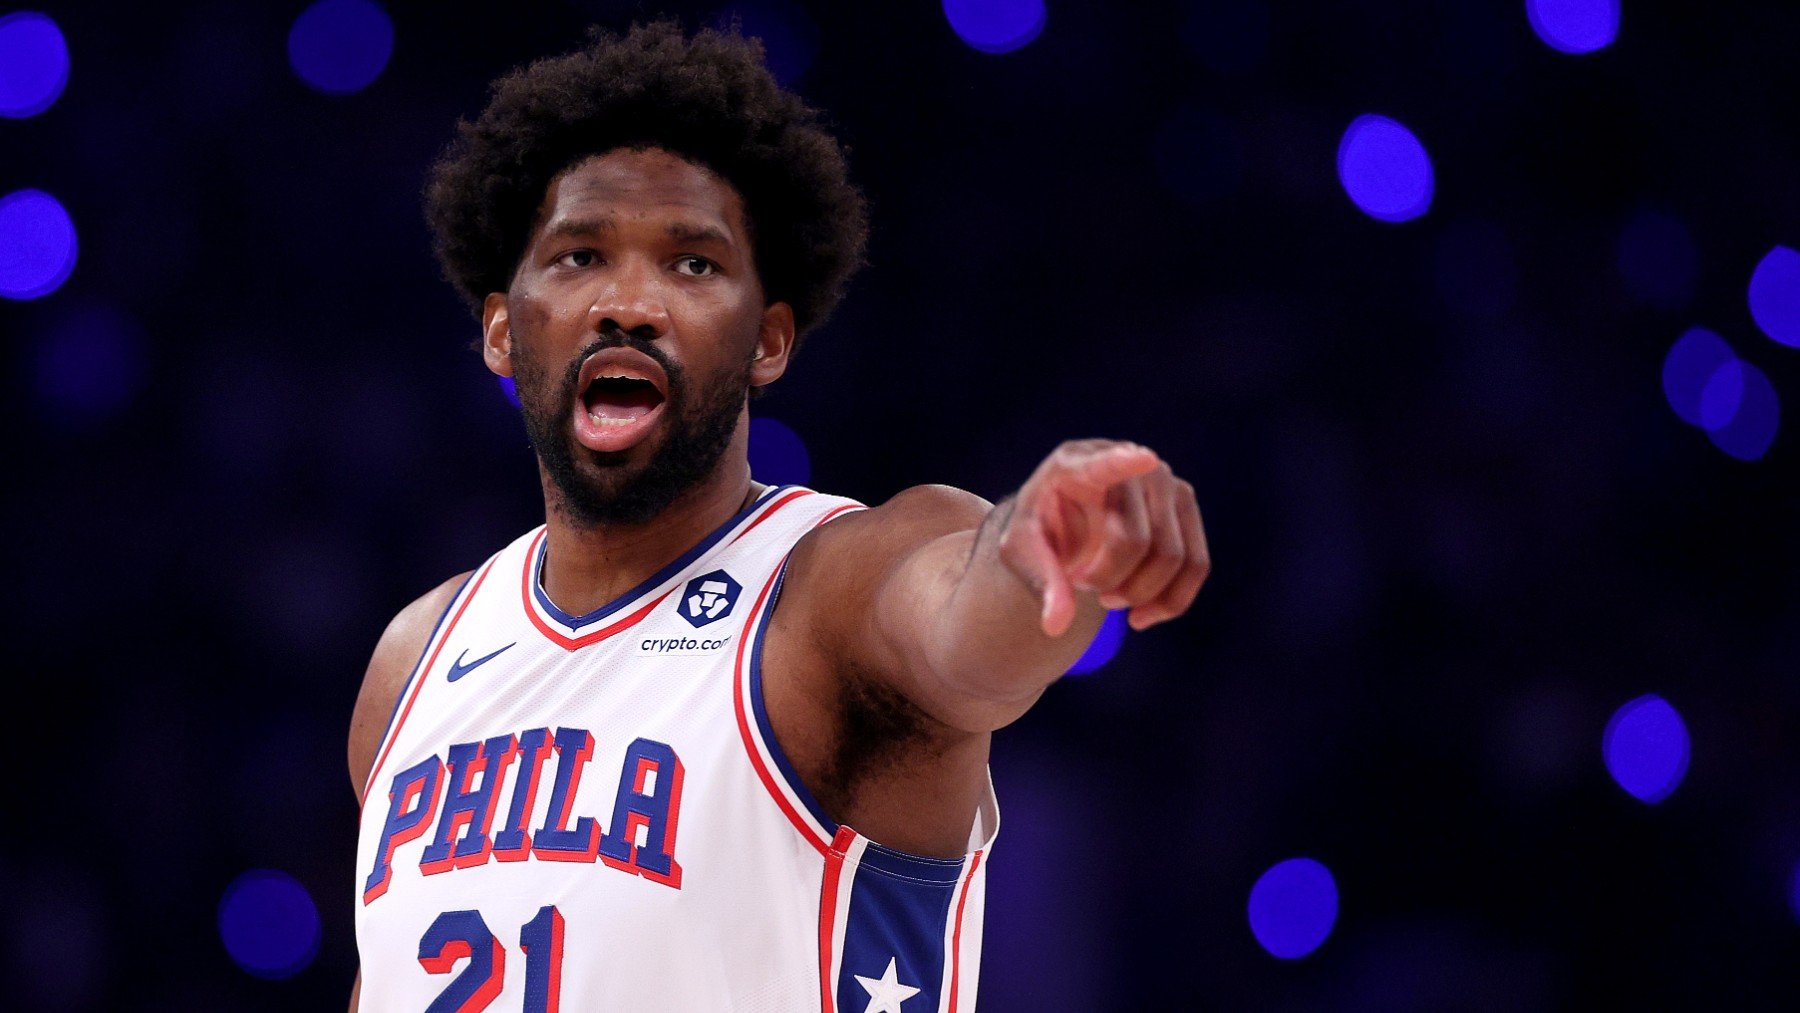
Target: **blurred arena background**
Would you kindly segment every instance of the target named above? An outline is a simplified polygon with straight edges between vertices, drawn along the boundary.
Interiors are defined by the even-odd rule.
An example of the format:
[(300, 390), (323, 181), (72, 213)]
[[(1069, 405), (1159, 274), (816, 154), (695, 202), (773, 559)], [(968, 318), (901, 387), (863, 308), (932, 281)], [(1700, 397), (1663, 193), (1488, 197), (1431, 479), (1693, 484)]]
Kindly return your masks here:
[(580, 44), (585, 27), (666, 13), (763, 37), (776, 75), (830, 113), (874, 208), (871, 267), (772, 394), (754, 404), (756, 475), (877, 501), (910, 484), (945, 481), (1000, 499), (1062, 438), (1116, 436), (1152, 445), (1198, 485), (1216, 568), (1193, 614), (1142, 635), (1106, 630), (1082, 667), (996, 740), (992, 764), (1004, 820), (990, 879), (983, 1010), (1794, 1008), (1800, 930), (1800, 485), (1781, 407), (1800, 393), (1800, 8), (1779, 0), (1710, 5), (1601, 0), (1102, 3), (970, 0), (894, 5), (761, 0), (736, 5), (370, 1), (84, 3), (0, 9), (0, 333), (4, 334), (6, 665), (15, 675), (7, 744), (20, 766), (0, 859), (0, 932), (12, 1009), (185, 1011), (341, 1009), (354, 969), (354, 807), (343, 750), (354, 693), (377, 635), (397, 608), (538, 521), (540, 496), (517, 412), (470, 348), (477, 332), (430, 257), (418, 199), (426, 166), (502, 70)]

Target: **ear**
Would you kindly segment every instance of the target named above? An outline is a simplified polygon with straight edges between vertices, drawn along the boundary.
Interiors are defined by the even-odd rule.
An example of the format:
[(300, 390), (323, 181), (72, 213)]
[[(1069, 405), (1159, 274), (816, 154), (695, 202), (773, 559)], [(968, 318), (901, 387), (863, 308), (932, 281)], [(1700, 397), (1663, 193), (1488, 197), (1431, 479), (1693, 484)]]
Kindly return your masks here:
[(795, 318), (791, 306), (784, 302), (775, 302), (768, 305), (763, 312), (759, 334), (750, 372), (750, 385), (760, 387), (778, 380), (785, 372), (795, 339)]
[(513, 377), (512, 356), (512, 338), (506, 292), (494, 292), (486, 296), (483, 306), (483, 331), (482, 348), (484, 361), (488, 369), (498, 376)]

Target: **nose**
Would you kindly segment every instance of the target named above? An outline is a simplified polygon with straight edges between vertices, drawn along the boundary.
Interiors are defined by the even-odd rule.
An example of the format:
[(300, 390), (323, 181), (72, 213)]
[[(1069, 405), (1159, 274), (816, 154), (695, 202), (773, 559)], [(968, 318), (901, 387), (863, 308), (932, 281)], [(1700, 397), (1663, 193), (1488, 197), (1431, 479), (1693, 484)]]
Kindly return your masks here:
[(590, 333), (603, 333), (609, 330), (619, 330), (645, 340), (655, 340), (669, 332), (669, 316), (667, 306), (659, 287), (654, 266), (627, 262), (609, 271), (604, 287), (587, 311), (586, 325)]

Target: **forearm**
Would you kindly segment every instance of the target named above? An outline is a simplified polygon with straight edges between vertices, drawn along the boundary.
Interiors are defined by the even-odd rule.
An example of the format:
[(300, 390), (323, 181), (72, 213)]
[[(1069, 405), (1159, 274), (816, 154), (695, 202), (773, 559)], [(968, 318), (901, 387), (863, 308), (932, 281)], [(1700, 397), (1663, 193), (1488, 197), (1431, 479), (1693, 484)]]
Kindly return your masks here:
[(954, 693), (1004, 706), (1031, 703), (1081, 656), (1106, 615), (1093, 593), (1077, 591), (1075, 617), (1061, 636), (1049, 636), (1043, 629), (1043, 589), (1020, 574), (1001, 557), (1000, 544), (1018, 503), (1016, 495), (997, 504), (976, 530), (946, 537), (924, 551), (942, 555), (935, 565), (942, 567), (938, 599), (929, 627), (924, 662), (935, 677)]
[[(873, 670), (887, 673), (909, 698), (948, 725), (970, 731), (991, 731), (1015, 720), (1082, 655), (1110, 609), (1125, 609), (1130, 627), (1140, 630), (1186, 613), (1211, 565), (1193, 488), (1146, 448), (1116, 441), (1086, 440), (1065, 442), (1042, 463), (1016, 494), (977, 514), (966, 500), (923, 491), (896, 497), (869, 532), (886, 532), (890, 550), (863, 551), (863, 558), (881, 563), (852, 574), (844, 602), (869, 601), (873, 609), (828, 610), (839, 617), (861, 611), (875, 626), (858, 624), (841, 649), (847, 657), (865, 657)], [(880, 545), (880, 534), (867, 534), (868, 544)], [(857, 585), (874, 592), (865, 599)]]

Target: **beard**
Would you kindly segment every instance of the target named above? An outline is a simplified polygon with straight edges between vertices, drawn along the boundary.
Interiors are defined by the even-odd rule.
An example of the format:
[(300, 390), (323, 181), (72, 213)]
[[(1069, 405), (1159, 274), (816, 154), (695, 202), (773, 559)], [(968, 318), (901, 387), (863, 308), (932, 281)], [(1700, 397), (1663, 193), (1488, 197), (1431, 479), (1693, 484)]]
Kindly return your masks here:
[[(608, 330), (581, 350), (557, 378), (527, 354), (523, 342), (513, 348), (515, 383), (528, 438), (557, 491), (559, 508), (579, 527), (645, 524), (714, 472), (732, 438), (749, 389), (749, 359), (738, 368), (726, 368), (704, 387), (691, 385), (687, 373), (653, 342), (618, 330)], [(663, 439), (647, 462), (634, 467), (627, 452), (595, 452), (577, 443), (569, 417), (581, 392), (576, 389), (582, 364), (595, 351), (614, 346), (630, 347), (656, 360), (668, 376)]]

